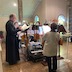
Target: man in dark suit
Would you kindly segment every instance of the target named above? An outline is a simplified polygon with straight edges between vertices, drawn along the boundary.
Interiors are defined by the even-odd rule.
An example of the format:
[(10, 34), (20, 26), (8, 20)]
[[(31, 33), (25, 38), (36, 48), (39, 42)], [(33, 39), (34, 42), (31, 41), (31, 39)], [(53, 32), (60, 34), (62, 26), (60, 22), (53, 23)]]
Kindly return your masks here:
[(9, 19), (6, 24), (6, 61), (11, 65), (16, 64), (19, 59), (20, 61), (18, 48), (16, 48), (16, 42), (17, 44), (16, 36), (18, 31), (20, 31), (20, 29), (16, 29), (13, 24), (16, 20), (16, 16), (13, 14), (12, 13), (9, 17)]

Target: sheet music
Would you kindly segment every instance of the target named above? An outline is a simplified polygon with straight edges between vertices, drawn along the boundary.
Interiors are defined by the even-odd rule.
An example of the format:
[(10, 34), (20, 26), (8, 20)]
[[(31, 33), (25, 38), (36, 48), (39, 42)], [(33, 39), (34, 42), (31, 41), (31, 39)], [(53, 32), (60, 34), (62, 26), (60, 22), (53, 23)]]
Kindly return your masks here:
[(23, 31), (29, 28), (31, 25), (29, 26), (28, 27), (25, 23), (21, 28)]

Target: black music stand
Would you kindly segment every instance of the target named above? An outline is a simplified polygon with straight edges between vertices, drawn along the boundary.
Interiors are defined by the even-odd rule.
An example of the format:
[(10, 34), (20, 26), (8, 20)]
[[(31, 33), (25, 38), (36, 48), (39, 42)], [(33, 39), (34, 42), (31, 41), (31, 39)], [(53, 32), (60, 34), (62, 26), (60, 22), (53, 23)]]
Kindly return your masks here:
[[(61, 33), (59, 32), (66, 33), (66, 31), (63, 25), (58, 25), (58, 29), (57, 27), (59, 34)], [(60, 52), (60, 44), (59, 47), (59, 51), (58, 60), (63, 59), (65, 58), (61, 57)]]

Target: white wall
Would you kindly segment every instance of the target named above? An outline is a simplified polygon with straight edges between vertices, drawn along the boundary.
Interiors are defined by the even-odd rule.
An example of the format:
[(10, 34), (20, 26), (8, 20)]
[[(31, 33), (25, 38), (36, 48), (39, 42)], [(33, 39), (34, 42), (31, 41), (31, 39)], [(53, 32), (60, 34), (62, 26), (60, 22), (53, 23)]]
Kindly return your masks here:
[(5, 31), (5, 25), (8, 20), (8, 17), (0, 17), (0, 31), (3, 30), (1, 31)]
[(66, 3), (67, 5), (66, 0), (42, 0), (42, 1), (39, 5), (35, 11), (34, 15), (32, 16), (38, 15), (40, 19), (40, 22), (43, 23), (46, 21), (48, 21), (48, 22), (54, 19), (58, 19), (59, 14), (60, 15), (65, 15), (63, 16), (67, 17), (67, 10), (66, 6), (67, 8)]
[(24, 18), (22, 19), (30, 23), (31, 22), (33, 22), (33, 18)]
[(8, 17), (0, 17), (0, 31), (1, 31), (5, 32), (3, 33), (4, 35), (4, 40), (5, 38), (6, 33), (5, 28), (6, 22), (8, 21)]
[(65, 15), (63, 16), (67, 17), (67, 15), (66, 11), (67, 13), (66, 9), (67, 11), (66, 6), (66, 1), (64, 0), (46, 0), (46, 17), (47, 21), (54, 19), (58, 19), (59, 14), (60, 15)]
[(46, 18), (45, 17), (45, 0), (42, 0), (36, 9), (34, 13), (33, 18), (33, 20), (36, 15), (39, 16), (41, 24), (42, 23), (44, 23)]

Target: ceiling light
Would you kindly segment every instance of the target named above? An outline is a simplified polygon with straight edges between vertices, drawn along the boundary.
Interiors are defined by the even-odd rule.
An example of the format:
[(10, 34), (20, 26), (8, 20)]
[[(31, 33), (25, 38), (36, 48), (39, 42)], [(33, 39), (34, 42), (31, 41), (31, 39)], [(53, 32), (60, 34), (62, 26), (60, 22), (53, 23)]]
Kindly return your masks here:
[(23, 20), (23, 23), (27, 21)]
[(17, 7), (17, 4), (15, 3), (12, 5), (15, 7)]
[(21, 25), (21, 22), (18, 22), (19, 25)]

